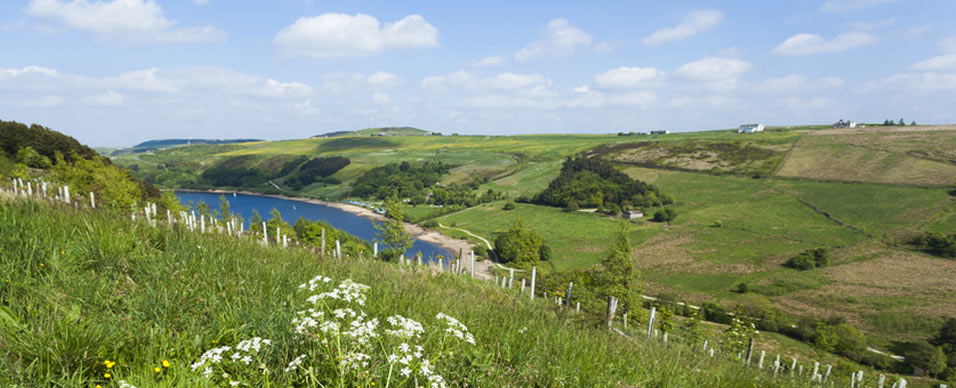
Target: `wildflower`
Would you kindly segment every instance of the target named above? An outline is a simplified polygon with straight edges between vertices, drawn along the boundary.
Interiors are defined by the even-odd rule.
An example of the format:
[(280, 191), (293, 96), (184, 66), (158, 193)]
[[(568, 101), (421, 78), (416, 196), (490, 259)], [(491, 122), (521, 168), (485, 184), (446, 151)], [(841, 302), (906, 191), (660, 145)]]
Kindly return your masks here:
[(304, 360), (306, 356), (303, 354), (297, 357), (292, 361), (290, 362), (285, 370), (287, 373), (295, 370), (301, 365)]
[(408, 377), (411, 373), (412, 371), (408, 367), (404, 367), (406, 368), (401, 369), (400, 374), (404, 377)]
[(392, 330), (385, 330), (386, 334), (401, 338), (411, 338), (419, 336), (424, 330), (421, 324), (418, 322), (400, 315), (396, 315), (387, 318), (388, 323), (398, 329)]
[(168, 368), (170, 365), (170, 363), (166, 360), (162, 360), (162, 365), (164, 368)]
[(239, 382), (237, 381), (230, 381), (230, 386), (238, 386), (239, 384)]
[(120, 388), (138, 388), (128, 383), (124, 380), (119, 380)]
[(105, 360), (104, 363), (107, 369), (111, 369), (116, 363), (108, 360)]
[(109, 373), (105, 373), (104, 376), (106, 378), (110, 378), (111, 376), (111, 374)]
[(154, 370), (154, 372), (159, 373), (161, 370), (161, 368), (159, 367), (155, 367)]

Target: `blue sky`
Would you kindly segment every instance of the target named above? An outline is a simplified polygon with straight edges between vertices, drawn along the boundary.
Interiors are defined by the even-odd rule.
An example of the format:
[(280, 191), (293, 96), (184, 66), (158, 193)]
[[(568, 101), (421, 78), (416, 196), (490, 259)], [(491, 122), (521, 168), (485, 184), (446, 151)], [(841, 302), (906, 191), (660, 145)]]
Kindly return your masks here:
[(881, 122), (887, 118), (928, 123), (956, 123), (956, 2), (945, 0), (844, 0), (625, 2), (613, 1), (471, 2), (426, 1), (400, 2), (276, 0), (272, 1), (178, 0), (32, 0), (1, 2), (0, 13), (0, 119), (43, 124), (97, 146), (126, 146), (157, 137), (297, 139), (325, 132), (367, 127), (409, 125), (450, 134), (593, 133), (659, 129), (676, 131), (728, 128), (748, 122), (782, 125), (832, 122), (841, 118)]

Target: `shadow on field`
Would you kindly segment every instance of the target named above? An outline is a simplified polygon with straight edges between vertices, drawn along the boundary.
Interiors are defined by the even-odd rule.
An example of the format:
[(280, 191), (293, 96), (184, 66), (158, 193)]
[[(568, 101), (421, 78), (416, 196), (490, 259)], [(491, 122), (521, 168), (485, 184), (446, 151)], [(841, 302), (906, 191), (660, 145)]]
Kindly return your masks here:
[(334, 139), (321, 144), (317, 147), (317, 151), (322, 152), (334, 152), (343, 151), (355, 148), (383, 148), (398, 147), (397, 143), (378, 137), (351, 137), (345, 138)]

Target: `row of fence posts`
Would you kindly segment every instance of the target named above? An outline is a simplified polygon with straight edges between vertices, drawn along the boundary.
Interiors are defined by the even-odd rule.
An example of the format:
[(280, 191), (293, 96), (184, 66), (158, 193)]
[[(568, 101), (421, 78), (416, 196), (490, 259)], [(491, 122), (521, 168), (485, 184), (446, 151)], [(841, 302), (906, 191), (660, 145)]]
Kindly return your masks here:
[[(168, 209), (165, 216), (169, 227), (177, 223), (190, 231), (206, 234), (208, 217), (210, 230), (231, 236), (239, 237), (245, 234), (244, 223), (233, 217), (223, 224), (213, 216), (196, 215), (195, 211), (179, 211), (178, 221)], [(47, 195), (48, 183), (40, 181), (24, 181), (19, 178), (13, 178), (13, 191), (16, 196), (47, 198), (78, 207), (79, 203), (70, 194), (69, 186), (57, 186), (57, 195), (51, 198)], [(439, 272), (451, 272), (457, 275), (468, 275), (476, 279), (475, 255), (471, 250), (469, 260), (469, 269), (464, 266), (462, 254), (457, 258), (448, 258), (447, 269), (444, 260), (438, 260), (434, 262)], [(791, 377), (803, 377), (804, 365), (798, 365), (797, 358), (791, 357), (790, 367), (786, 368), (778, 354), (771, 365), (773, 378), (781, 377), (785, 368)], [(819, 362), (814, 362), (808, 381), (820, 384), (833, 383), (830, 379), (832, 365), (826, 365), (823, 371)], [(664, 344), (668, 341), (666, 331), (661, 336), (654, 326), (656, 315), (656, 307), (651, 307), (647, 325), (646, 338), (651, 341), (659, 336)], [(530, 286), (529, 298), (533, 301), (536, 295), (536, 267), (532, 267), (530, 281), (525, 278), (521, 279), (520, 293), (524, 294), (526, 287)], [(148, 203), (141, 209), (148, 225), (155, 227), (157, 223), (157, 207), (155, 203)], [(493, 277), (494, 285), (513, 290), (515, 268), (508, 268), (509, 276)], [(849, 378), (850, 388), (863, 388), (864, 374), (862, 370), (851, 374)], [(570, 306), (572, 300), (573, 282), (569, 282), (564, 300), (554, 295), (554, 302), (559, 305)], [(754, 351), (754, 341), (751, 337), (745, 356), (739, 353), (737, 357), (749, 365)], [(281, 230), (276, 227), (276, 246), (289, 247), (288, 235), (281, 234)], [(413, 265), (424, 266), (423, 258), (419, 252), (416, 263), (406, 258), (404, 254), (400, 255), (400, 264), (407, 266)], [(715, 347), (709, 346), (709, 340), (704, 340), (701, 348), (702, 352), (710, 357), (715, 357)], [(321, 231), (320, 251), (322, 256), (326, 256), (326, 236), (324, 227)], [(337, 259), (342, 259), (341, 242), (337, 238), (332, 256)], [(766, 353), (761, 349), (756, 367), (763, 372)], [(880, 374), (876, 382), (876, 388), (886, 388), (886, 375)], [(269, 245), (267, 224), (263, 222), (262, 245)], [(906, 388), (907, 380), (900, 378), (888, 388)], [(96, 209), (95, 193), (89, 192), (90, 208)], [(379, 252), (378, 242), (373, 242), (373, 257), (378, 257)], [(132, 208), (131, 219), (136, 222), (137, 209)], [(575, 310), (580, 312), (580, 302), (576, 302)], [(947, 384), (940, 384), (939, 388), (947, 388)], [(547, 292), (544, 296), (547, 301)]]
[[(12, 191), (15, 196), (22, 197), (28, 197), (45, 199), (58, 201), (76, 207), (81, 206), (82, 197), (76, 198), (72, 197), (69, 185), (59, 186), (55, 186), (45, 181), (41, 180), (29, 180), (25, 182), (20, 178), (12, 178)], [(95, 194), (91, 191), (89, 194), (89, 203), (91, 208), (96, 208)], [(54, 187), (58, 190), (56, 195), (50, 196), (49, 191)]]

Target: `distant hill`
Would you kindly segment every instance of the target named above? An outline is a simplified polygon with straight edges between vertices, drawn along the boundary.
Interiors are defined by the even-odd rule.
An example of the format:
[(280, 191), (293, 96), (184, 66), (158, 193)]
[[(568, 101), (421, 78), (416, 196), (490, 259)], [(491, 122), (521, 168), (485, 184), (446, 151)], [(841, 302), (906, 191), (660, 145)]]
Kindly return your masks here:
[(184, 145), (199, 144), (222, 144), (241, 143), (263, 141), (259, 139), (158, 139), (142, 142), (130, 148), (136, 149), (147, 148), (158, 149)]
[(337, 131), (313, 136), (313, 138), (350, 136), (373, 136), (377, 135), (390, 136), (421, 136), (440, 135), (440, 133), (432, 132), (417, 128), (404, 126), (406, 127), (391, 127), (369, 128), (353, 131)]

